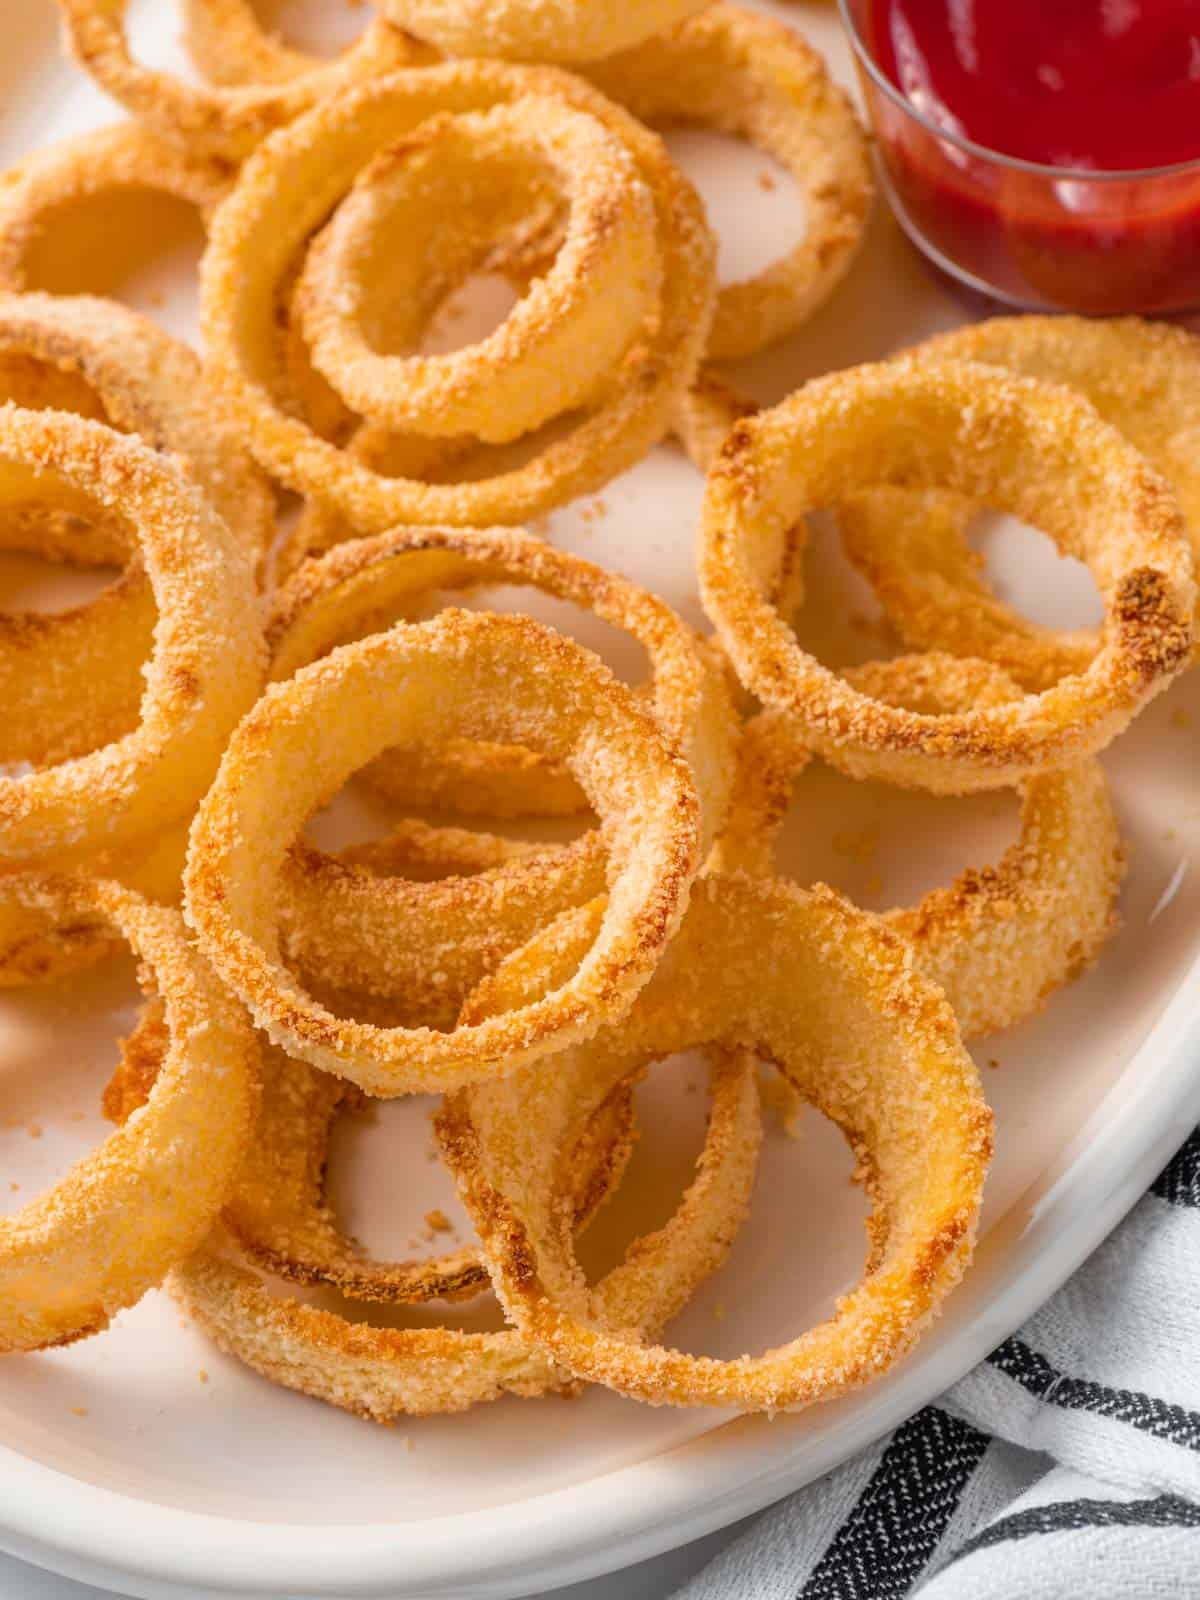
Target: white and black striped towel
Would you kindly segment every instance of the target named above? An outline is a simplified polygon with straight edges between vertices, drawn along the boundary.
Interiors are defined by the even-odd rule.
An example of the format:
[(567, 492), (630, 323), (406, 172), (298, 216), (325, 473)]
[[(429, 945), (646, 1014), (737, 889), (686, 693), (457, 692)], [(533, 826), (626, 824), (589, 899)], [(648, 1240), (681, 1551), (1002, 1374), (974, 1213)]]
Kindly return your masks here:
[(1058, 1295), (956, 1387), (865, 1454), (772, 1509), (680, 1592), (676, 1600), (1021, 1600), (1170, 1600), (1200, 1597), (1200, 1130), (1181, 1150), (1140, 1205)]

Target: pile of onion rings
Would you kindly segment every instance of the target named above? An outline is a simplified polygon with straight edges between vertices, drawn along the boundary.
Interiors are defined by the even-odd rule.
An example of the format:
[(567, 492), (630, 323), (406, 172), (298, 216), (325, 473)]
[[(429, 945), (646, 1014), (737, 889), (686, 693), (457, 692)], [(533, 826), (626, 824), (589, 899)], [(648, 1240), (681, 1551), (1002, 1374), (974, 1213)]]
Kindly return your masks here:
[[(476, 61), (392, 75), (323, 105), (275, 135), (250, 159), (214, 219), (203, 272), (204, 327), (211, 380), (244, 428), (261, 463), (291, 487), (334, 508), (361, 533), (380, 531), (398, 522), (483, 525), (521, 521), (601, 485), (636, 460), (670, 428), (673, 411), (696, 376), (712, 314), (715, 292), (712, 243), (696, 193), (671, 164), (659, 140), (594, 89), (561, 72)], [(421, 127), (431, 118), (475, 116), (508, 107), (517, 116), (533, 116), (531, 102), (548, 97), (597, 125), (596, 134), (624, 147), (627, 181), (607, 187), (607, 204), (616, 207), (647, 194), (653, 207), (659, 292), (621, 367), (574, 423), (524, 464), (481, 479), (448, 483), (386, 475), (317, 432), (296, 410), (285, 339), (279, 337), (275, 311), (303, 266), (312, 232), (324, 223), (322, 240), (338, 238), (340, 209), (361, 176), (369, 185), (389, 170), (390, 152), (422, 147)], [(380, 311), (380, 333), (410, 346), (440, 299), (478, 264), (492, 228), (467, 213), (442, 209), (427, 247), (432, 263), (447, 258), (446, 276), (418, 261), (426, 281)], [(562, 298), (548, 292), (547, 317), (563, 314)]]
[[(599, 568), (515, 532), (412, 529), (343, 545), (318, 562), (307, 563), (279, 594), (268, 634), (273, 650), (272, 677), (281, 680), (441, 588), (466, 582), (526, 585), (588, 609), (638, 639), (649, 656), (654, 711), (660, 730), (694, 773), (702, 811), (701, 848), (706, 851), (723, 823), (731, 777), (736, 720), (722, 668), (663, 602)], [(448, 872), (441, 883), (415, 883), (387, 873), (385, 847), (337, 861), (306, 845), (293, 848), (283, 886), (288, 948), (299, 965), (335, 985), (408, 998), (417, 1010), (451, 1027), (463, 1001), (489, 968), (564, 909), (604, 891), (610, 840), (595, 830), (567, 846), (520, 854), (502, 850), (500, 865)], [(446, 777), (476, 787), (494, 802), (498, 792), (507, 797), (509, 811), (537, 814), (539, 793), (548, 783), (573, 787), (587, 805), (564, 763), (522, 746), (505, 746), (492, 739), (483, 746), (468, 741), (398, 753), (390, 759), (389, 791), (421, 805), (443, 797), (441, 784)], [(439, 936), (442, 927), (454, 928), (451, 941)]]
[[(126, 942), (138, 957), (145, 1004), (102, 1102), (117, 1131), (46, 1196), (0, 1224), (0, 1350), (38, 1350), (85, 1337), (162, 1284), (218, 1346), (268, 1380), (380, 1423), (601, 1385), (651, 1404), (792, 1410), (862, 1387), (902, 1359), (969, 1267), (993, 1141), (992, 1118), (963, 1040), (1024, 1022), (1102, 956), (1116, 932), (1125, 851), (1099, 756), (1196, 657), (1200, 416), (1194, 336), (1133, 321), (1007, 318), (944, 335), (896, 359), (828, 375), (761, 411), (715, 363), (760, 353), (821, 315), (865, 241), (872, 194), (866, 137), (822, 61), (795, 32), (722, 0), (384, 0), (355, 45), (327, 61), (272, 38), (249, 0), (183, 0), (199, 86), (138, 63), (126, 34), (127, 0), (59, 0), (71, 53), (135, 120), (32, 152), (0, 180), (0, 551), (116, 575), (87, 605), (0, 615), (0, 989), (58, 981)], [(727, 1259), (750, 1207), (762, 1137), (762, 1069), (840, 1128), (872, 1205), (863, 1275), (826, 1322), (757, 1357), (699, 1358), (664, 1343), (668, 1326)], [(950, 795), (1013, 787), (1022, 800), (1019, 838), (999, 859), (882, 916), (779, 874), (778, 834), (818, 758), (847, 776)], [(517, 526), (600, 489), (672, 435), (706, 479), (697, 567), (706, 638), (654, 594)], [(440, 1096), (435, 1142), (478, 1237), (429, 1212), (423, 1250), (383, 1260), (351, 1234), (327, 1178), (338, 1119), (418, 1093)], [(129, 195), (198, 211), (205, 235), (198, 353), (106, 298), (58, 293), (94, 268), (71, 230)], [(801, 241), (746, 282), (719, 285), (705, 208), (659, 136), (680, 122), (745, 141), (795, 180), (808, 215)], [(589, 1283), (576, 1242), (618, 1190), (640, 1207), (637, 1088), (652, 1063), (705, 1051), (711, 1104), (695, 1171), (661, 1227), (638, 1218), (618, 1263)], [(990, 592), (966, 537), (972, 508), (985, 503), (1036, 524), (1091, 568), (1105, 605), (1102, 629), (1038, 629)], [(834, 672), (799, 643), (807, 514), (827, 508), (910, 654)], [(574, 604), (643, 649), (646, 681), (629, 688), (590, 649), (495, 600), (497, 587)], [(481, 273), (507, 282), (515, 302), (492, 333), (438, 350), (455, 299)], [(385, 818), (372, 837), (326, 846), (321, 813), (360, 777), (354, 802)], [(478, 1301), (489, 1333), (430, 1322), (434, 1306)], [(368, 1307), (400, 1307), (408, 1325), (365, 1323)]]

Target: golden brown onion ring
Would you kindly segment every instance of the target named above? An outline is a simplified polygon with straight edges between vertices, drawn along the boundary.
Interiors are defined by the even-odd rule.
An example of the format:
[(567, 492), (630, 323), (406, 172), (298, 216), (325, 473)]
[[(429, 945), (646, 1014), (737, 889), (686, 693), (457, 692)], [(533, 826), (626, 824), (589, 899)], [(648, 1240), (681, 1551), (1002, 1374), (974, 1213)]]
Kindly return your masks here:
[[(112, 427), (134, 434), (154, 450), (181, 457), (251, 558), (258, 563), (274, 534), (274, 501), (269, 486), (236, 437), (210, 405), (194, 355), (137, 314), (111, 302), (87, 298), (0, 294), (0, 394), (22, 405), (41, 405), (44, 373), (79, 380), (84, 400)], [(124, 737), (137, 726), (144, 685), (142, 670), (153, 644), (156, 610), (149, 578), (136, 560), (113, 585), (90, 604), (57, 614), (0, 614), (0, 702), (6, 706), (2, 759), (43, 765), (67, 760)], [(57, 534), (50, 554), (70, 560), (71, 536)], [(84, 558), (96, 554), (85, 530), (80, 541)], [(0, 526), (0, 547), (14, 543), (6, 526)], [(22, 528), (21, 546), (38, 548)]]
[[(702, 849), (707, 850), (726, 814), (737, 722), (723, 670), (691, 630), (662, 601), (598, 567), (515, 531), (411, 529), (346, 544), (304, 567), (280, 594), (268, 633), (273, 652), (272, 678), (280, 681), (341, 643), (376, 630), (434, 589), (465, 582), (526, 585), (589, 610), (640, 642), (650, 659), (652, 710), (671, 748), (684, 757), (695, 775), (703, 813)], [(528, 852), (469, 877), (454, 875), (439, 883), (414, 883), (301, 845), (294, 848), (280, 885), (287, 951), (300, 970), (339, 986), (384, 996), (399, 992), (436, 1026), (451, 1027), (463, 1000), (487, 970), (564, 908), (590, 899), (605, 889), (607, 852), (604, 834), (594, 830), (569, 845)], [(420, 770), (438, 771), (444, 751), (436, 743), (416, 752)], [(554, 776), (570, 777), (563, 762), (542, 762)], [(451, 751), (481, 754), (478, 747), (460, 740)], [(401, 749), (390, 764), (402, 771), (410, 752)]]
[(135, 1303), (205, 1238), (230, 1194), (246, 1149), (257, 1100), (258, 1046), (243, 1012), (225, 993), (192, 947), (178, 912), (148, 904), (118, 885), (93, 880), (17, 875), (0, 880), (0, 900), (22, 906), (60, 930), (106, 924), (127, 941), (139, 959), (144, 980), (162, 997), (166, 1039), (165, 1063), (141, 1114), (78, 1164), (52, 1190), (0, 1222), (0, 1350), (33, 1350), (68, 1343), (103, 1329), (116, 1312)]
[[(679, 922), (699, 859), (700, 809), (691, 772), (632, 696), (589, 651), (525, 618), (448, 610), (429, 623), (403, 625), (348, 645), (272, 687), (235, 733), (193, 827), (185, 884), (187, 912), (207, 956), (273, 1041), (288, 1052), (383, 1097), (445, 1088), (516, 1069), (590, 1033), (625, 1010), (649, 976)], [(493, 736), (545, 750), (565, 760), (586, 791), (606, 831), (611, 881), (609, 907), (597, 942), (569, 983), (519, 1014), (448, 1034), (422, 1029), (383, 1028), (335, 1016), (312, 996), (283, 963), (278, 920), (288, 854), (312, 809), (328, 801), (347, 778), (386, 747), (419, 744), (430, 737), (434, 712), (437, 738)]]
[(143, 192), (167, 195), (195, 208), (207, 219), (228, 190), (232, 176), (227, 166), (186, 153), (138, 124), (122, 123), (64, 140), (30, 154), (0, 177), (0, 288), (13, 291), (47, 288), (38, 272), (41, 247), (56, 225), (75, 208), (99, 196)]
[[(289, 47), (262, 24), (253, 0), (182, 0), (184, 39), (189, 55), (210, 82), (227, 87), (289, 83), (330, 67), (326, 58)], [(346, 79), (352, 81), (392, 69), (396, 63), (395, 31), (383, 18), (371, 17), (360, 37), (340, 54), (337, 64)], [(409, 64), (433, 61), (437, 53), (429, 47), (420, 47), (415, 40), (409, 42)]]
[(520, 62), (549, 62), (572, 64), (611, 55), (670, 27), (707, 4), (707, 0), (641, 0), (634, 6), (622, 0), (453, 0), (384, 0), (384, 12), (397, 24), (452, 56), (498, 58)]
[(97, 423), (58, 412), (34, 412), (10, 406), (0, 409), (0, 505), (30, 503), (45, 486), (58, 503), (73, 497), (85, 512), (95, 507), (141, 555), (159, 615), (138, 725), (123, 737), (63, 763), (20, 776), (0, 776), (0, 870), (83, 864), (135, 847), (186, 817), (211, 780), (228, 736), (257, 693), (263, 671), (263, 645), (251, 559), (186, 470), (137, 441)]
[(777, 160), (793, 178), (805, 200), (805, 236), (789, 252), (749, 279), (721, 287), (707, 353), (712, 360), (746, 357), (799, 328), (827, 299), (847, 271), (862, 244), (874, 190), (866, 135), (845, 92), (833, 82), (823, 59), (791, 28), (735, 5), (714, 4), (670, 30), (588, 68), (587, 77), (606, 93), (655, 129), (689, 124), (741, 139)]
[[(372, 160), (309, 251), (294, 305), (316, 368), (352, 410), (399, 429), (452, 439), (465, 433), (492, 444), (511, 441), (590, 401), (620, 367), (662, 296), (655, 210), (628, 148), (597, 119), (542, 94), (477, 113), (432, 118), (407, 139)], [(536, 279), (502, 323), (483, 340), (444, 355), (384, 354), (381, 337), (395, 350), (415, 349), (425, 322), (420, 287), (456, 232), (476, 233), (478, 213), (494, 192), (528, 193), (533, 206), (550, 191), (567, 210), (561, 246), (546, 273)], [(377, 306), (380, 283), (386, 286), (386, 310)]]
[[(893, 623), (911, 646), (982, 657), (1003, 667), (1025, 690), (1041, 691), (1066, 676), (1083, 672), (1102, 644), (1098, 629), (1058, 630), (1031, 623), (995, 596), (966, 537), (973, 507), (952, 494), (910, 494), (895, 490), (856, 495), (837, 511), (848, 556), (873, 585)], [(993, 319), (932, 339), (911, 353), (921, 361), (969, 360), (1063, 385), (1078, 392), (1141, 451), (1173, 488), (1180, 502), (1194, 555), (1200, 555), (1200, 338), (1184, 328), (1130, 318), (1100, 321), (1077, 317), (1022, 316)]]
[[(992, 1119), (946, 1000), (912, 972), (908, 945), (826, 888), (807, 894), (789, 885), (741, 877), (701, 879), (679, 937), (627, 1018), (567, 1055), (554, 1071), (528, 1072), (452, 1095), (438, 1119), (439, 1139), (479, 1233), (497, 1294), (519, 1331), (574, 1374), (653, 1404), (709, 1405), (770, 1412), (799, 1408), (870, 1383), (907, 1352), (969, 1263), (991, 1147)], [(776, 1350), (731, 1361), (693, 1356), (631, 1337), (588, 1289), (554, 1205), (558, 1155), (631, 1057), (645, 1061), (722, 1040), (749, 1047), (777, 1065), (807, 1099), (845, 1133), (874, 1204), (866, 1275), (826, 1321)], [(541, 992), (564, 934), (556, 925), (482, 985), (475, 1002), (489, 1012)]]
[[(994, 866), (967, 869), (951, 886), (931, 891), (916, 906), (889, 911), (882, 920), (914, 947), (916, 970), (944, 990), (966, 1039), (1017, 1024), (1039, 1011), (1051, 994), (1087, 970), (1117, 926), (1115, 903), (1125, 867), (1120, 836), (1100, 763), (1089, 759), (1069, 768), (1032, 777), (1022, 785), (1021, 835)], [(743, 735), (729, 823), (716, 848), (720, 868), (767, 874), (773, 870), (773, 846), (788, 809), (795, 781), (809, 760), (791, 721), (776, 711), (766, 711), (748, 725)], [(932, 653), (865, 665), (845, 674), (850, 685), (880, 702), (935, 714), (1019, 699), (1020, 690), (1004, 673), (986, 663)]]
[[(399, 1415), (459, 1412), (508, 1392), (529, 1398), (570, 1387), (568, 1375), (513, 1331), (475, 1335), (445, 1328), (381, 1329), (275, 1295), (264, 1281), (229, 1257), (229, 1243), (217, 1237), (170, 1277), (170, 1287), (177, 1300), (221, 1348), (278, 1383), (376, 1421), (387, 1422)], [(761, 1116), (753, 1066), (732, 1057), (715, 1057), (709, 1127), (694, 1179), (672, 1219), (655, 1233), (633, 1242), (623, 1261), (596, 1286), (595, 1299), (614, 1323), (650, 1339), (681, 1309), (701, 1282), (723, 1262), (749, 1203), (761, 1137)], [(626, 1082), (637, 1077), (642, 1063), (630, 1061)]]
[[(700, 569), (703, 602), (744, 685), (795, 720), (810, 748), (849, 773), (950, 794), (999, 787), (1098, 752), (1187, 665), (1191, 654), (1196, 591), (1189, 543), (1171, 490), (1135, 448), (1070, 391), (971, 363), (898, 361), (846, 371), (811, 383), (780, 406), (736, 426), (710, 479), (702, 521)], [(1088, 562), (1102, 592), (1107, 621), (1103, 646), (1084, 672), (1010, 704), (936, 716), (889, 707), (856, 690), (804, 651), (767, 597), (763, 553), (804, 514), (875, 486), (912, 489), (944, 488), (1010, 512), (1048, 531), (1062, 550)]]
[[(472, 61), (398, 74), (328, 102), (276, 136), (248, 161), (233, 192), (215, 219), (203, 273), (204, 322), (211, 377), (262, 463), (298, 492), (321, 499), (366, 534), (401, 523), (476, 525), (519, 522), (601, 485), (637, 460), (668, 429), (674, 406), (695, 375), (715, 296), (712, 242), (697, 195), (674, 167), (658, 139), (588, 86), (562, 72)], [(364, 165), (437, 113), (487, 110), (531, 94), (551, 95), (595, 117), (627, 146), (655, 202), (664, 292), (641, 358), (607, 399), (522, 465), (479, 481), (446, 484), (385, 477), (319, 435), (300, 417), (288, 414), (287, 341), (277, 338), (276, 309), (312, 233), (341, 202)]]
[(234, 161), (242, 159), (272, 131), (288, 123), (329, 96), (337, 96), (366, 76), (393, 71), (429, 57), (414, 53), (414, 41), (382, 19), (370, 28), (361, 46), (337, 61), (318, 65), (309, 72), (268, 83), (233, 87), (195, 86), (171, 74), (144, 66), (134, 57), (126, 33), (127, 0), (59, 0), (67, 44), (76, 61), (110, 95), (159, 134), (203, 155)]

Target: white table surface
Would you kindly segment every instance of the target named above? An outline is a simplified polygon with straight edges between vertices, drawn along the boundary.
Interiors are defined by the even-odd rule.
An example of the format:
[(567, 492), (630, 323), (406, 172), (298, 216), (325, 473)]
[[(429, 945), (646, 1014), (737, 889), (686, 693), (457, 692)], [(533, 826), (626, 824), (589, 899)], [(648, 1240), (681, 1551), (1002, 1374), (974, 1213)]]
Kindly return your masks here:
[[(665, 1600), (675, 1589), (693, 1575), (748, 1524), (741, 1523), (631, 1569), (553, 1592), (553, 1600)], [(37, 1570), (13, 1558), (0, 1554), (0, 1600), (114, 1600), (113, 1593)], [(527, 1600), (542, 1600), (542, 1596), (530, 1596)], [(278, 1600), (292, 1600), (281, 1595)]]

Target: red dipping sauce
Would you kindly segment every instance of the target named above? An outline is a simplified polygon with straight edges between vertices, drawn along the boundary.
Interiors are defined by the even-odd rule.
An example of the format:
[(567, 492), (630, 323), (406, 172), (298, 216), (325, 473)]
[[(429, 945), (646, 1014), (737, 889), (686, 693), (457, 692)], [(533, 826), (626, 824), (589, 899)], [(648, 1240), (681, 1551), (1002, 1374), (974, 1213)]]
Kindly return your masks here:
[(934, 261), (976, 289), (1019, 304), (1099, 312), (1184, 310), (1200, 305), (1200, 0), (842, 0), (864, 70), (864, 84), (893, 205), (906, 230)]

